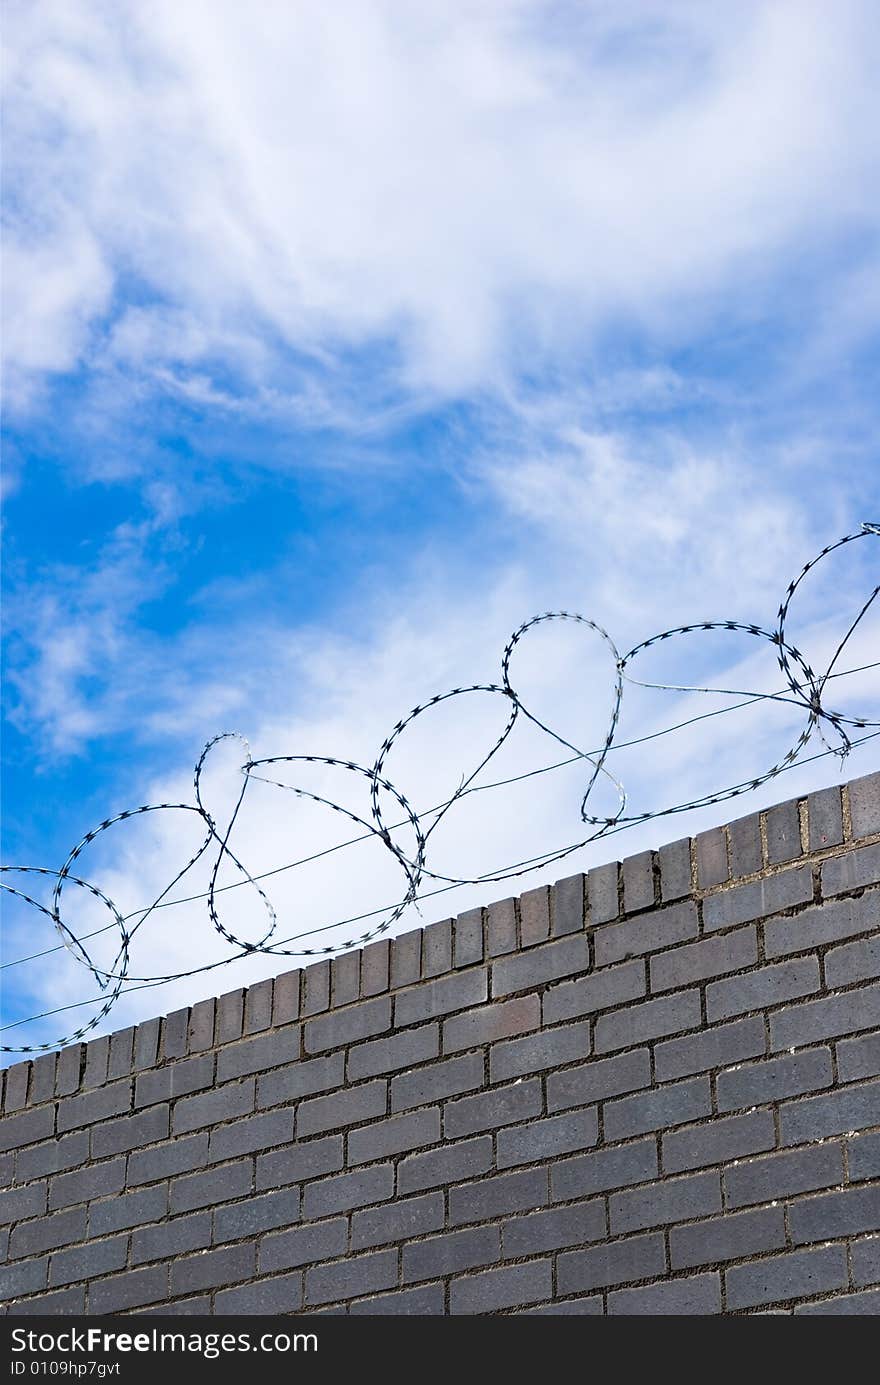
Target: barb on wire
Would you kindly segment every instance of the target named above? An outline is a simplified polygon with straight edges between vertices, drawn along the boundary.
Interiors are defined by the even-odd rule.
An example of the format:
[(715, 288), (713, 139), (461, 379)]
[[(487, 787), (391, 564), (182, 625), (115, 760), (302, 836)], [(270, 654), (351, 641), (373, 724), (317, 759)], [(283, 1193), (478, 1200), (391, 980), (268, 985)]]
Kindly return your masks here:
[[(825, 705), (823, 697), (828, 681), (845, 675), (833, 670), (849, 640), (880, 591), (874, 587), (836, 647), (828, 666), (818, 675), (786, 634), (791, 602), (802, 581), (821, 560), (859, 539), (880, 535), (880, 525), (868, 524), (825, 548), (789, 583), (772, 629), (733, 620), (699, 622), (662, 631), (621, 655), (606, 629), (574, 612), (554, 611), (535, 616), (517, 628), (503, 650), (500, 683), (466, 685), (436, 695), (401, 717), (385, 739), (372, 766), (337, 758), (298, 754), (253, 758), (247, 741), (236, 732), (222, 732), (207, 743), (194, 768), (194, 803), (143, 804), (107, 818), (83, 837), (60, 867), (2, 866), (4, 874), (37, 875), (54, 879), (50, 907), (17, 886), (0, 880), (1, 888), (51, 920), (61, 940), (57, 947), (3, 964), (8, 967), (65, 948), (92, 976), (101, 994), (3, 1027), (8, 1028), (88, 1004), (100, 1006), (87, 1022), (52, 1043), (0, 1047), (3, 1052), (40, 1052), (79, 1040), (99, 1024), (123, 992), (187, 977), (256, 953), (281, 956), (324, 957), (358, 947), (389, 931), (411, 904), (460, 886), (509, 880), (563, 859), (586, 844), (648, 820), (718, 803), (757, 788), (799, 762), (814, 733), (831, 753), (841, 758), (880, 731), (853, 738), (852, 732), (880, 726), (880, 722), (845, 714)], [(738, 707), (765, 700), (783, 701), (803, 709), (805, 721), (793, 744), (760, 774), (707, 794), (650, 811), (627, 813), (627, 792), (606, 764), (612, 751), (731, 710), (731, 706), (692, 717), (675, 727), (626, 743), (616, 742), (625, 683), (662, 690), (722, 694), (746, 698)], [(429, 866), (430, 839), (440, 822), (469, 794), (512, 783), (581, 761), (588, 768), (580, 805), (580, 821), (591, 830), (577, 842), (477, 876), (452, 877)], [(517, 649), (533, 629), (557, 622), (571, 623), (601, 642), (612, 666), (613, 698), (608, 725), (599, 748), (581, 749), (538, 717), (516, 690), (512, 667)], [(381, 841), (403, 876), (400, 898), (383, 908), (276, 940), (277, 914), (260, 880), (371, 838)], [(477, 764), (446, 801), (418, 814), (388, 776), (387, 766), (394, 750), (417, 719), (443, 702), (474, 695), (503, 699), (508, 711), (503, 729)], [(183, 812), (197, 816), (204, 834), (197, 849), (149, 905), (125, 917), (105, 892), (73, 869), (88, 845), (119, 823), (148, 814)], [(253, 875), (229, 844), (251, 781), (265, 782), (337, 813), (358, 828), (358, 836), (276, 869)], [(743, 634), (772, 646), (786, 687), (773, 693), (650, 682), (636, 678), (630, 670), (639, 656), (660, 643), (710, 630)], [(212, 928), (235, 950), (230, 956), (190, 970), (167, 975), (135, 976), (130, 971), (132, 939), (157, 910), (204, 897)], [(552, 765), (485, 785), (474, 782), (507, 742), (521, 717), (572, 754)], [(225, 824), (218, 824), (204, 801), (202, 777), (213, 751), (222, 742), (240, 742), (245, 756), (238, 796)], [(279, 778), (280, 768), (306, 765), (337, 769), (366, 782), (369, 789), (369, 818), (330, 798)], [(243, 940), (220, 916), (217, 897), (229, 889), (253, 888), (266, 923), (257, 941)], [(79, 937), (63, 913), (68, 885), (92, 895), (110, 913), (110, 922)], [(202, 895), (167, 898), (203, 857), (210, 863), (208, 888)], [(99, 965), (84, 943), (110, 930), (118, 934), (116, 953), (108, 967)], [(618, 808), (608, 817), (588, 811), (600, 776), (615, 788)], [(319, 944), (317, 935), (377, 918), (377, 922), (335, 943)], [(411, 830), (413, 843), (408, 853), (391, 834), (405, 827)], [(382, 793), (390, 796), (400, 820), (388, 823)], [(233, 883), (218, 884), (224, 862), (237, 873)]]

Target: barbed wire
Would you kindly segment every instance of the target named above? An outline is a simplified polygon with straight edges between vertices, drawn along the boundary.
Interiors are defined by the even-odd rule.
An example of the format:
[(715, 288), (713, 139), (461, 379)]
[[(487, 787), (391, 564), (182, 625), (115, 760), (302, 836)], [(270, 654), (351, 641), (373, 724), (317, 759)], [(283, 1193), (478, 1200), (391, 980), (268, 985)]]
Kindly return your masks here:
[[(55, 947), (4, 963), (4, 969), (66, 949), (93, 977), (101, 994), (3, 1025), (3, 1031), (94, 1003), (100, 1007), (87, 1022), (55, 1041), (20, 1046), (0, 1045), (1, 1052), (30, 1053), (61, 1047), (81, 1039), (105, 1018), (122, 993), (177, 981), (259, 954), (293, 957), (328, 957), (362, 946), (391, 929), (409, 906), (453, 889), (513, 879), (559, 861), (592, 842), (647, 821), (716, 804), (754, 790), (785, 771), (833, 753), (843, 761), (853, 748), (880, 735), (880, 731), (853, 737), (852, 733), (880, 726), (880, 722), (827, 707), (822, 698), (828, 682), (878, 665), (834, 672), (835, 664), (880, 591), (876, 585), (837, 645), (825, 670), (818, 675), (785, 633), (792, 599), (806, 575), (831, 554), (860, 539), (880, 536), (880, 524), (868, 524), (823, 548), (789, 584), (771, 629), (732, 620), (698, 622), (659, 632), (621, 655), (608, 632), (596, 622), (575, 612), (553, 611), (534, 616), (513, 632), (502, 653), (500, 682), (465, 685), (434, 696), (398, 720), (369, 767), (341, 758), (298, 754), (253, 759), (247, 740), (237, 732), (222, 732), (207, 743), (196, 764), (193, 779), (195, 803), (144, 804), (106, 818), (79, 841), (59, 868), (2, 865), (0, 871), (54, 879), (50, 906), (2, 880), (0, 887), (51, 920), (61, 940)], [(606, 765), (611, 753), (762, 701), (780, 701), (804, 710), (807, 718), (794, 743), (764, 771), (740, 782), (663, 808), (628, 814), (626, 789)], [(442, 820), (465, 796), (516, 783), (581, 761), (590, 767), (580, 804), (580, 820), (592, 831), (575, 843), (474, 876), (454, 877), (432, 870), (428, 862), (429, 841)], [(514, 686), (511, 669), (517, 649), (532, 630), (558, 622), (570, 623), (597, 637), (613, 662), (613, 694), (608, 726), (601, 744), (590, 751), (579, 748), (532, 712)], [(508, 710), (504, 727), (472, 772), (464, 776), (452, 796), (431, 808), (417, 813), (388, 776), (387, 765), (393, 751), (416, 720), (438, 705), (475, 694), (504, 699)], [(382, 843), (403, 875), (402, 894), (393, 904), (350, 918), (310, 928), (273, 942), (279, 919), (261, 881), (372, 838)], [(166, 811), (193, 814), (204, 826), (200, 845), (149, 905), (124, 915), (104, 890), (73, 870), (82, 853), (105, 832), (124, 821)], [(229, 844), (252, 779), (331, 810), (360, 829), (357, 836), (271, 870), (252, 874)], [(743, 634), (772, 646), (786, 686), (773, 693), (653, 682), (637, 679), (628, 669), (640, 655), (662, 643), (689, 634), (715, 631)], [(139, 977), (129, 974), (132, 938), (158, 910), (204, 899), (213, 929), (235, 950), (233, 955), (180, 972)], [(625, 683), (658, 690), (742, 697), (744, 701), (690, 717), (672, 727), (624, 742), (616, 742)], [(474, 783), (508, 740), (521, 718), (573, 753), (556, 763), (487, 784)], [(241, 787), (225, 828), (218, 825), (203, 800), (203, 777), (213, 751), (223, 742), (238, 742), (244, 750)], [(369, 818), (326, 796), (276, 778), (278, 767), (305, 765), (341, 770), (366, 783), (369, 793)], [(265, 916), (264, 931), (255, 943), (241, 939), (219, 915), (217, 897), (228, 890), (251, 887)], [(93, 897), (109, 912), (110, 922), (79, 937), (62, 912), (68, 885)], [(167, 898), (193, 867), (210, 853), (208, 890), (178, 899)], [(108, 967), (99, 966), (84, 943), (113, 930), (119, 934), (116, 953)], [(380, 922), (339, 942), (294, 948), (289, 945), (378, 917)], [(600, 777), (616, 792), (617, 808), (609, 817), (587, 811)], [(408, 854), (391, 834), (409, 828), (415, 844)], [(802, 752), (816, 733), (826, 749), (808, 758)], [(225, 884), (217, 883), (223, 864), (231, 865), (240, 878)], [(389, 824), (382, 791), (394, 802), (401, 819)], [(436, 889), (423, 890), (422, 882), (436, 882)]]

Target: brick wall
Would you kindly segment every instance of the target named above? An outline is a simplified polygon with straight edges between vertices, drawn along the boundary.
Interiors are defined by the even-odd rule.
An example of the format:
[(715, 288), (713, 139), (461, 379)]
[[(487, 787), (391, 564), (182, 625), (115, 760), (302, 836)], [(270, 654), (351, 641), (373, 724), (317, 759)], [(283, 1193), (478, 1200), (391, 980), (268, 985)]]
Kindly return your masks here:
[(633, 857), (257, 985), (6, 1070), (0, 1126), (0, 1294), (9, 1313), (230, 1312), (685, 1314), (755, 1311), (865, 1313), (880, 1309), (880, 1186), (880, 774)]

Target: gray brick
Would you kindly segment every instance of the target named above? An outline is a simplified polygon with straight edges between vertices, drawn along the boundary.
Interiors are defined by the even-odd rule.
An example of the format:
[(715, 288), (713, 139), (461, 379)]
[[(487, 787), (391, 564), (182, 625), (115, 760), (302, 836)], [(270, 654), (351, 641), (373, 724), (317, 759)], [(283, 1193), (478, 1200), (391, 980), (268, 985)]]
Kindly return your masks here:
[(720, 1276), (716, 1273), (705, 1274), (633, 1288), (614, 1291), (608, 1295), (608, 1315), (662, 1315), (691, 1316), (720, 1314), (722, 1310)]
[(391, 988), (395, 989), (413, 984), (418, 981), (421, 974), (421, 929), (416, 929), (391, 939)]
[(758, 872), (762, 867), (762, 851), (759, 814), (755, 813), (731, 823), (728, 830), (731, 876), (735, 878)]
[(214, 1232), (213, 1239), (215, 1244), (236, 1240), (280, 1227), (288, 1227), (299, 1220), (300, 1199), (298, 1190), (286, 1188), (258, 1196), (253, 1196), (247, 1200), (217, 1208), (214, 1214)]
[(414, 1024), (475, 1005), (485, 1001), (488, 994), (488, 972), (483, 968), (466, 970), (402, 992), (395, 997), (395, 1026), (399, 1028)]
[(302, 972), (299, 968), (276, 977), (274, 981), (272, 1024), (275, 1028), (290, 1025), (299, 1018), (300, 1004), (300, 989)]
[(691, 890), (691, 870), (690, 839), (684, 838), (662, 846), (658, 853), (660, 873), (661, 899), (665, 903), (681, 898), (689, 894)]
[(368, 1042), (352, 1048), (348, 1055), (348, 1079), (353, 1081), (403, 1069), (407, 1069), (438, 1056), (440, 1049), (439, 1024), (429, 1024), (419, 1028)]
[(390, 1293), (358, 1301), (350, 1305), (349, 1313), (353, 1315), (394, 1315), (441, 1316), (445, 1314), (444, 1288), (442, 1284), (433, 1284)]
[[(825, 961), (826, 984), (830, 988), (837, 988), (880, 976), (880, 938), (876, 936), (833, 949), (826, 954)], [(880, 911), (878, 911), (878, 926), (880, 926)]]
[(457, 1138), (541, 1116), (543, 1101), (540, 1078), (482, 1092), (448, 1103), (444, 1109), (444, 1133), (447, 1138)]
[(835, 786), (809, 794), (807, 802), (808, 812), (809, 850), (814, 852), (843, 843), (843, 821), (840, 788)]
[(880, 1314), (880, 1291), (872, 1290), (867, 1292), (840, 1296), (815, 1303), (795, 1305), (794, 1312), (799, 1315), (876, 1315)]
[(729, 1215), (687, 1226), (674, 1227), (669, 1231), (670, 1263), (673, 1270), (711, 1263), (747, 1259), (766, 1251), (783, 1248), (786, 1243), (784, 1212), (782, 1206), (763, 1208)]
[(56, 1053), (47, 1053), (35, 1058), (32, 1067), (30, 1089), (30, 1100), (32, 1106), (51, 1100), (55, 1092)]
[(483, 908), (476, 908), (459, 915), (454, 924), (454, 962), (456, 968), (478, 964), (483, 961)]
[(703, 901), (703, 922), (705, 931), (721, 929), (764, 918), (803, 903), (811, 903), (813, 896), (812, 874), (809, 866), (799, 866), (759, 880), (740, 884), (711, 896)]
[(449, 1188), (449, 1225), (457, 1225), (494, 1218), (513, 1212), (524, 1211), (546, 1206), (548, 1199), (548, 1177), (546, 1169), (537, 1168), (504, 1175), (487, 1177), (472, 1183)]
[(758, 961), (757, 940), (755, 928), (751, 926), (662, 953), (650, 959), (651, 991), (661, 991), (685, 986), (694, 982), (719, 976), (751, 966)]
[(348, 1258), (340, 1263), (315, 1266), (305, 1273), (305, 1302), (310, 1305), (346, 1300), (371, 1292), (395, 1286), (397, 1281), (397, 1250), (385, 1250)]
[(89, 1213), (89, 1237), (103, 1236), (122, 1229), (162, 1219), (168, 1214), (168, 1188), (164, 1183), (130, 1193), (90, 1204)]
[(613, 1194), (609, 1200), (610, 1221), (612, 1234), (616, 1235), (661, 1225), (690, 1220), (696, 1217), (719, 1213), (722, 1208), (720, 1177), (716, 1171), (690, 1175)]
[(846, 855), (833, 858), (823, 863), (821, 870), (822, 894), (826, 897), (861, 888), (880, 881), (880, 842), (849, 851)]
[(726, 1271), (727, 1310), (752, 1307), (806, 1297), (847, 1285), (846, 1247), (832, 1246), (794, 1252), (731, 1268)]
[(521, 1258), (543, 1252), (604, 1239), (606, 1234), (605, 1206), (602, 1198), (587, 1202), (536, 1212), (507, 1220), (503, 1224), (504, 1255), (506, 1259)]
[(257, 1098), (257, 1107), (261, 1108), (290, 1103), (303, 1097), (341, 1086), (344, 1079), (344, 1055), (341, 1051), (310, 1060), (302, 1060), (289, 1066), (278, 1068), (258, 1077)]
[(486, 951), (488, 957), (494, 957), (515, 951), (517, 946), (517, 924), (514, 900), (509, 898), (489, 905), (487, 912), (486, 937)]
[(85, 1298), (85, 1287), (60, 1290), (31, 1299), (8, 1305), (8, 1313), (13, 1316), (40, 1315), (80, 1315), (84, 1312)]
[(329, 1007), (330, 969), (329, 959), (307, 966), (303, 972), (303, 992), (302, 1013), (304, 1017), (320, 1013)]
[(218, 1314), (245, 1315), (261, 1315), (290, 1314), (302, 1306), (302, 1275), (294, 1273), (258, 1281), (220, 1292), (216, 1296), (215, 1310)]
[(0, 1301), (7, 1302), (16, 1298), (20, 1295), (38, 1292), (46, 1288), (48, 1283), (48, 1257), (16, 1264), (0, 1264)]
[(776, 1200), (840, 1183), (843, 1179), (843, 1159), (840, 1144), (827, 1144), (808, 1149), (778, 1153), (732, 1165), (724, 1171), (726, 1205), (731, 1208)]
[(126, 1173), (126, 1160), (121, 1157), (93, 1165), (88, 1165), (53, 1178), (51, 1183), (49, 1205), (51, 1210), (86, 1202), (92, 1199), (120, 1192), (124, 1188)]
[(595, 1060), (584, 1065), (549, 1074), (546, 1080), (548, 1113), (585, 1104), (647, 1087), (651, 1080), (649, 1050), (639, 1049), (601, 1060)]
[(354, 1165), (405, 1152), (435, 1143), (440, 1139), (440, 1110), (435, 1107), (395, 1116), (352, 1132), (348, 1138), (348, 1163)]
[[(5, 1187), (9, 1186), (13, 1179), (15, 1164), (15, 1156), (11, 1151), (0, 1157), (0, 1187)], [(39, 1146), (40, 1149), (45, 1149), (47, 1146)], [(27, 1181), (23, 1177), (20, 1181)]]
[(483, 1059), (481, 1054), (469, 1054), (429, 1066), (394, 1078), (391, 1083), (391, 1109), (395, 1111), (435, 1101), (480, 1087), (484, 1079)]
[(707, 1018), (712, 1022), (733, 1017), (746, 1012), (770, 1006), (820, 990), (819, 964), (815, 957), (807, 957), (760, 968), (751, 972), (710, 983), (706, 988)]
[[(360, 951), (351, 949), (331, 959), (331, 1002), (334, 1007), (353, 1004), (359, 999), (360, 987)], [(390, 1012), (390, 1001), (388, 1007)]]
[(297, 1138), (363, 1122), (386, 1113), (387, 1083), (383, 1079), (302, 1102), (297, 1111)]
[(86, 1226), (86, 1210), (83, 1206), (55, 1213), (43, 1218), (18, 1223), (11, 1232), (9, 1253), (12, 1258), (26, 1257), (62, 1247), (84, 1239)]
[(224, 1287), (238, 1280), (245, 1280), (253, 1277), (256, 1267), (256, 1247), (252, 1243), (199, 1253), (171, 1263), (170, 1290), (173, 1297), (215, 1287)]
[(394, 1170), (390, 1163), (342, 1174), (305, 1185), (302, 1215), (307, 1219), (313, 1220), (388, 1199), (392, 1196), (394, 1187)]
[(600, 967), (664, 948), (696, 936), (698, 932), (697, 906), (691, 899), (600, 929), (595, 936), (596, 966)]
[(362, 954), (361, 977), (361, 996), (366, 997), (377, 995), (387, 991), (389, 986), (390, 943), (388, 939), (379, 939), (365, 947)]
[(191, 1009), (188, 1036), (188, 1052), (193, 1053), (200, 1053), (213, 1047), (214, 1039), (216, 1001), (213, 997), (196, 1003)]
[(29, 1061), (22, 1061), (9, 1067), (5, 1073), (5, 1084), (3, 1094), (3, 1107), (4, 1115), (23, 1109), (27, 1103), (27, 1095), (30, 1077), (31, 1065)]
[(446, 919), (426, 927), (423, 932), (422, 943), (422, 976), (426, 978), (440, 975), (452, 970), (452, 919)]
[(308, 1053), (318, 1053), (327, 1049), (336, 1048), (382, 1033), (391, 1027), (391, 999), (387, 997), (378, 997), (338, 1011), (329, 1013), (306, 1023), (304, 1043)]
[(663, 1234), (653, 1233), (606, 1244), (589, 1249), (569, 1252), (559, 1255), (557, 1261), (558, 1292), (562, 1295), (645, 1279), (665, 1272), (666, 1264)]
[(690, 1074), (722, 1067), (764, 1054), (766, 1043), (763, 1019), (757, 1016), (706, 1030), (700, 1033), (656, 1045), (654, 1052), (657, 1081), (663, 1082)]
[(302, 1142), (259, 1156), (256, 1168), (256, 1185), (259, 1190), (297, 1182), (340, 1170), (343, 1165), (343, 1138), (340, 1134)]
[[(443, 1053), (452, 1053), (496, 1040), (534, 1030), (540, 1026), (540, 998), (533, 994), (457, 1014), (443, 1022)], [(461, 973), (462, 980), (469, 973)]]
[(550, 1158), (594, 1145), (598, 1138), (598, 1124), (596, 1108), (589, 1108), (551, 1117), (524, 1126), (510, 1127), (499, 1131), (496, 1138), (497, 1150), (497, 1165), (499, 1169)]
[(647, 850), (625, 859), (622, 863), (622, 881), (625, 912), (629, 914), (653, 906), (655, 897), (654, 878), (654, 864), (655, 856), (653, 851)]
[(165, 1018), (163, 1025), (163, 1051), (165, 1059), (174, 1059), (185, 1057), (187, 1052), (189, 1017), (189, 1007), (175, 1011)]
[(91, 1135), (91, 1157), (101, 1159), (116, 1154), (123, 1153), (166, 1138), (169, 1134), (169, 1106), (157, 1105), (134, 1115), (115, 1120), (108, 1120), (95, 1127)]
[(213, 1163), (225, 1161), (248, 1153), (291, 1142), (293, 1138), (294, 1114), (293, 1109), (283, 1109), (249, 1117), (215, 1129), (210, 1134), (209, 1162)]
[(175, 1135), (189, 1132), (195, 1129), (216, 1125), (220, 1122), (253, 1112), (255, 1101), (255, 1079), (251, 1078), (243, 1082), (230, 1083), (176, 1102), (172, 1119), (172, 1128)]
[(765, 951), (768, 958), (815, 948), (823, 944), (844, 939), (880, 926), (880, 891), (874, 890), (858, 899), (840, 899), (826, 902), (804, 910), (792, 918), (779, 918), (769, 921), (765, 928)]
[(258, 1035), (230, 1045), (219, 1052), (217, 1060), (217, 1082), (220, 1083), (297, 1061), (300, 1056), (300, 1029), (298, 1025), (292, 1025), (286, 1028)]
[(243, 989), (238, 988), (219, 997), (217, 1001), (216, 1020), (216, 1041), (218, 1045), (233, 1042), (241, 1037), (243, 1026), (243, 1006), (244, 994)]
[(847, 1140), (848, 1167), (850, 1181), (855, 1182), (874, 1177), (880, 1177), (880, 1132), (863, 1135)]
[(131, 1262), (133, 1266), (154, 1260), (166, 1259), (180, 1256), (188, 1252), (207, 1248), (211, 1241), (211, 1210), (206, 1210), (170, 1220), (156, 1226), (141, 1228), (133, 1231), (131, 1239)]
[(581, 932), (585, 925), (585, 876), (581, 873), (557, 881), (551, 888), (551, 902), (552, 936), (559, 937)]
[(157, 1018), (142, 1022), (136, 1027), (133, 1048), (133, 1068), (138, 1071), (155, 1065), (157, 1061), (161, 1025), (161, 1021)]
[(110, 1314), (151, 1303), (164, 1302), (168, 1294), (168, 1266), (156, 1266), (131, 1271), (92, 1283), (89, 1287), (89, 1314)]
[(58, 1104), (58, 1133), (107, 1119), (111, 1116), (127, 1112), (131, 1105), (131, 1083), (127, 1080), (122, 1080), (79, 1095), (67, 1098)]
[(449, 1183), (457, 1183), (484, 1173), (492, 1166), (492, 1140), (490, 1136), (483, 1136), (451, 1144), (442, 1148), (408, 1156), (402, 1160), (398, 1167), (398, 1193), (410, 1193)]
[(74, 1093), (79, 1090), (82, 1055), (85, 1046), (80, 1043), (75, 1043), (67, 1046), (59, 1052), (56, 1071), (56, 1095), (60, 1097)]
[(695, 838), (695, 849), (697, 869), (697, 879), (699, 887), (703, 889), (724, 883), (729, 877), (726, 840), (724, 829), (719, 827), (698, 834)]
[(698, 1077), (686, 1081), (641, 1092), (605, 1104), (604, 1111), (605, 1138), (609, 1141), (623, 1140), (631, 1136), (684, 1123), (711, 1114), (711, 1091), (708, 1077)]
[(137, 1078), (135, 1092), (135, 1107), (142, 1107), (186, 1096), (211, 1086), (213, 1082), (214, 1063), (213, 1054), (199, 1056), (152, 1071), (142, 1073)]
[(526, 1310), (527, 1315), (580, 1316), (605, 1316), (602, 1295), (595, 1295), (568, 1299)]
[(772, 1050), (799, 1047), (825, 1039), (880, 1026), (880, 984), (838, 995), (833, 995), (783, 1010), (771, 1017), (770, 1028)]
[(450, 1312), (456, 1315), (493, 1313), (506, 1308), (534, 1303), (550, 1297), (552, 1292), (552, 1267), (550, 1259), (485, 1271), (479, 1274), (464, 1276), (453, 1281), (450, 1290)]
[(657, 1147), (655, 1139), (646, 1139), (615, 1148), (597, 1150), (584, 1156), (555, 1163), (551, 1170), (551, 1192), (554, 1201), (567, 1200), (634, 1184), (656, 1177), (658, 1173)]
[[(880, 1075), (880, 1033), (840, 1041), (836, 1046), (839, 1077), (841, 1082), (845, 1083), (872, 1076)], [(814, 1089), (822, 1084), (815, 1084)]]
[(162, 1304), (156, 1307), (141, 1308), (134, 1311), (136, 1316), (209, 1316), (211, 1309), (211, 1295), (207, 1294), (190, 1298), (185, 1300), (177, 1300), (168, 1304)]
[(161, 1144), (149, 1149), (132, 1152), (129, 1160), (128, 1175), (129, 1186), (138, 1186), (204, 1167), (207, 1163), (208, 1149), (208, 1133), (204, 1132)]
[(264, 1236), (260, 1241), (259, 1268), (261, 1273), (296, 1267), (317, 1261), (333, 1258), (346, 1252), (348, 1241), (348, 1221), (343, 1217)]
[(174, 1179), (170, 1186), (170, 1204), (172, 1213), (182, 1212), (213, 1205), (219, 1202), (248, 1194), (252, 1191), (253, 1174), (252, 1159), (247, 1159), (226, 1166), (215, 1168)]
[(798, 1200), (788, 1210), (793, 1244), (813, 1243), (824, 1240), (839, 1239), (880, 1228), (880, 1185), (865, 1184), (811, 1198)]
[(645, 965), (640, 960), (618, 965), (551, 988), (543, 995), (544, 1024), (551, 1024), (614, 1006), (629, 1000), (640, 998), (646, 994)]
[(351, 1230), (352, 1248), (358, 1250), (400, 1241), (407, 1242), (416, 1237), (443, 1227), (445, 1217), (443, 1193), (438, 1191), (409, 1199), (398, 1200), (388, 1205), (353, 1213)]
[(501, 1258), (501, 1234), (498, 1226), (484, 1226), (468, 1230), (456, 1231), (403, 1246), (403, 1282), (408, 1283), (462, 1273), (467, 1270), (497, 1263)]
[(524, 892), (520, 899), (520, 927), (521, 947), (526, 948), (531, 947), (548, 939), (550, 935), (549, 891), (546, 885)]
[(768, 809), (766, 816), (766, 831), (768, 858), (769, 864), (781, 864), (792, 860), (802, 854), (798, 805), (795, 799)]
[[(0, 1224), (7, 1225), (32, 1217), (45, 1215), (47, 1208), (47, 1182), (32, 1183), (28, 1186), (16, 1188), (0, 1193)], [(64, 1205), (55, 1202), (55, 1206)]]
[(851, 1248), (851, 1254), (853, 1273), (853, 1280), (855, 1284), (861, 1286), (873, 1284), (880, 1282), (880, 1235), (853, 1242)]
[(848, 786), (848, 794), (850, 806), (852, 833), (855, 838), (868, 835), (880, 831), (880, 773), (876, 772), (851, 782)]
[(663, 1137), (663, 1167), (667, 1174), (719, 1163), (772, 1149), (775, 1143), (775, 1130), (773, 1116), (769, 1110), (754, 1111), (724, 1119), (715, 1119), (707, 1125), (689, 1127)]
[(5, 1117), (0, 1124), (0, 1151), (4, 1151), (41, 1141), (54, 1134), (55, 1113), (53, 1107), (43, 1107), (25, 1111), (20, 1114)]
[(697, 1027), (700, 1023), (700, 994), (697, 988), (652, 1000), (598, 1017), (595, 1028), (595, 1052), (603, 1053), (631, 1046), (662, 1036)]
[(781, 1106), (780, 1112), (781, 1144), (787, 1146), (880, 1125), (880, 1080)]
[(830, 1051), (826, 1048), (817, 1048), (758, 1062), (719, 1073), (716, 1082), (717, 1102), (719, 1111), (729, 1111), (817, 1091), (832, 1084), (833, 1078)]
[(49, 1282), (53, 1287), (93, 1278), (125, 1267), (128, 1253), (128, 1237), (123, 1235), (107, 1240), (85, 1245), (79, 1245), (51, 1256)]
[(273, 994), (273, 980), (269, 978), (251, 985), (245, 993), (244, 1034), (252, 1034), (261, 1032), (269, 1028), (272, 1022)]
[(90, 1089), (103, 1084), (107, 1081), (110, 1041), (106, 1035), (92, 1040), (85, 1045), (85, 1067), (83, 1072), (81, 1085), (83, 1090)]
[(578, 934), (555, 941), (543, 943), (529, 951), (500, 958), (492, 964), (492, 993), (494, 998), (507, 996), (522, 990), (531, 990), (562, 977), (590, 970), (589, 945), (586, 935)]
[(557, 1067), (588, 1057), (590, 1052), (590, 1034), (588, 1022), (543, 1030), (531, 1035), (493, 1045), (490, 1050), (490, 1072), (492, 1083), (506, 1079)]
[(86, 1162), (88, 1157), (89, 1131), (75, 1131), (65, 1136), (25, 1149), (20, 1149), (16, 1157), (16, 1173), (18, 1182), (27, 1182), (45, 1175), (63, 1171)]
[(594, 926), (619, 917), (619, 863), (613, 862), (589, 870), (587, 878), (587, 892), (590, 924)]

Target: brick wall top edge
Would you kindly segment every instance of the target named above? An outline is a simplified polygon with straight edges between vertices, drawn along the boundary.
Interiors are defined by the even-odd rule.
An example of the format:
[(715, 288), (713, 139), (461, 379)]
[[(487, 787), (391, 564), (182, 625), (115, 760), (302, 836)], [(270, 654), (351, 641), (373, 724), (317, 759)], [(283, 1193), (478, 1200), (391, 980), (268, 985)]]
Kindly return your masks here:
[[(10, 1065), (0, 1072), (3, 1115), (181, 1062), (243, 1040), (258, 1040), (260, 1033), (307, 1025), (311, 1019), (411, 986), (431, 983), (471, 966), (494, 966), (513, 953), (523, 953), (585, 929), (603, 928), (656, 911), (679, 907), (686, 898), (704, 899), (742, 884), (789, 872), (805, 864), (841, 856), (880, 837), (880, 775), (880, 771), (775, 805), (715, 828), (565, 877), (552, 885), (528, 889), (518, 899), (507, 898), (369, 945), (328, 961), (322, 960), (118, 1031)], [(788, 835), (780, 846), (782, 818)]]

